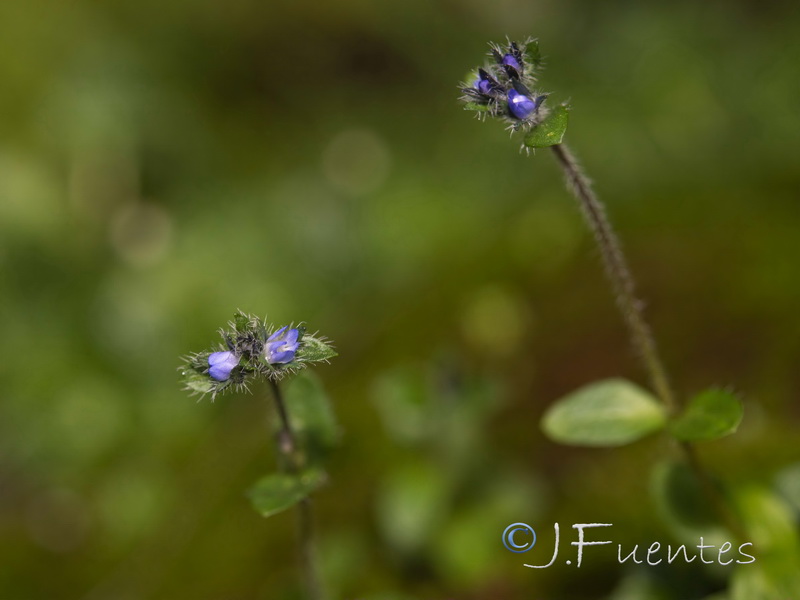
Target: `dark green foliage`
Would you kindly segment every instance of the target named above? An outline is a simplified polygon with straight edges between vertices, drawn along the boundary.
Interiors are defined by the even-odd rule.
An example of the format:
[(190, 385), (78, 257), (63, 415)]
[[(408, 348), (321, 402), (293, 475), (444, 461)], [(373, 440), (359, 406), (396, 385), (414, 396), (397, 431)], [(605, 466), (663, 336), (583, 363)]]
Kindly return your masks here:
[(524, 145), (530, 148), (543, 148), (562, 143), (568, 125), (570, 106), (562, 104), (552, 109), (548, 116), (534, 129), (530, 133), (525, 136)]
[(298, 473), (277, 473), (266, 476), (257, 482), (247, 493), (255, 509), (264, 517), (269, 517), (279, 513), (293, 506), (304, 499), (312, 492), (318, 488), (324, 483), (326, 478), (323, 472), (318, 470), (306, 470)]
[(673, 436), (682, 441), (700, 441), (716, 439), (734, 433), (740, 424), (743, 414), (743, 408), (741, 400), (733, 394), (724, 390), (716, 389), (710, 389), (692, 397), (683, 413), (670, 423), (669, 428)]

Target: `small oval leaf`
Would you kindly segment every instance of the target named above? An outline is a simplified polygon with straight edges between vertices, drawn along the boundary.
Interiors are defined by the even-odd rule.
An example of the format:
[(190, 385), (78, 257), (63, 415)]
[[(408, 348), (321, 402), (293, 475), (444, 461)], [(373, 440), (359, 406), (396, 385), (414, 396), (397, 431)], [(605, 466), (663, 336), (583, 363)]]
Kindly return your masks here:
[(296, 474), (282, 473), (271, 474), (259, 480), (247, 493), (256, 511), (266, 518), (291, 507), (307, 497), (313, 491), (320, 487), (325, 481), (325, 475), (323, 471), (315, 469), (301, 472)]
[(783, 600), (800, 598), (800, 546), (795, 517), (790, 505), (769, 489), (756, 484), (747, 484), (735, 491), (736, 507), (748, 536), (746, 541), (752, 544), (746, 549), (747, 553), (758, 560), (753, 564), (736, 570), (731, 581), (732, 600)]
[(718, 389), (709, 389), (695, 396), (690, 400), (686, 409), (670, 424), (669, 429), (673, 436), (679, 440), (688, 442), (710, 440), (720, 438), (735, 432), (740, 424), (743, 414), (743, 408), (740, 399), (729, 392)]
[[(678, 539), (689, 540), (703, 536), (708, 539), (724, 539), (726, 532), (695, 473), (686, 462), (674, 460), (668, 460), (655, 465), (651, 475), (650, 488), (657, 511)], [(715, 480), (712, 485), (719, 486)]]
[(553, 109), (544, 121), (535, 127), (524, 139), (524, 145), (531, 148), (543, 148), (553, 146), (561, 143), (567, 129), (569, 117), (569, 106), (562, 104)]
[(608, 447), (623, 445), (637, 440), (662, 428), (666, 421), (666, 413), (662, 405), (649, 392), (623, 379), (609, 379), (585, 386), (559, 400), (547, 410), (542, 420), (542, 429), (554, 441), (570, 445)]
[(319, 379), (312, 372), (303, 372), (288, 382), (284, 389), (286, 405), (292, 429), (298, 439), (299, 446), (303, 449), (307, 466), (319, 464), (339, 441), (340, 431), (329, 399)]

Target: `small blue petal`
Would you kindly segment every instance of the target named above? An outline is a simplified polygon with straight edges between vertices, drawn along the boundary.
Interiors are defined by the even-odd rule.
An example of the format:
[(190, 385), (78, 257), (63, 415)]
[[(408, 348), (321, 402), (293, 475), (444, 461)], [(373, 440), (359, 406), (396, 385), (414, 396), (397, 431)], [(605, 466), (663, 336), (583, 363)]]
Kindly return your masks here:
[(269, 362), (272, 364), (283, 364), (288, 363), (294, 360), (295, 356), (294, 350), (287, 350), (278, 352), (271, 356)]
[(217, 381), (224, 381), (229, 379), (231, 371), (239, 364), (239, 358), (232, 352), (226, 351), (212, 353), (208, 358), (209, 369), (208, 374)]
[(279, 351), (284, 345), (284, 341), (280, 340), (278, 340), (271, 342), (267, 342), (265, 346), (265, 355), (268, 357), (273, 354)]
[(282, 336), (284, 332), (288, 327), (289, 326), (285, 326), (276, 331), (269, 337), (267, 341), (270, 342), (278, 339)]
[(289, 326), (285, 326), (277, 331), (269, 337), (265, 345), (264, 354), (266, 361), (271, 364), (278, 364), (290, 362), (294, 360), (296, 351), (299, 347), (298, 339), (299, 337), (299, 330), (295, 328), (287, 330)]
[(508, 91), (508, 103), (509, 109), (513, 116), (519, 119), (524, 119), (526, 118), (537, 109), (541, 101), (535, 102), (525, 95), (520, 93), (513, 89)]
[(229, 351), (219, 351), (221, 352), (216, 352), (209, 355), (208, 360), (209, 365), (215, 365), (223, 362), (229, 360), (230, 357), (233, 356), (233, 353)]
[(214, 366), (209, 369), (209, 375), (214, 379), (218, 381), (223, 381), (227, 380), (230, 376), (230, 370), (223, 366)]
[(510, 66), (520, 73), (522, 72), (522, 68), (519, 62), (512, 54), (508, 53), (503, 56), (502, 63), (504, 65)]

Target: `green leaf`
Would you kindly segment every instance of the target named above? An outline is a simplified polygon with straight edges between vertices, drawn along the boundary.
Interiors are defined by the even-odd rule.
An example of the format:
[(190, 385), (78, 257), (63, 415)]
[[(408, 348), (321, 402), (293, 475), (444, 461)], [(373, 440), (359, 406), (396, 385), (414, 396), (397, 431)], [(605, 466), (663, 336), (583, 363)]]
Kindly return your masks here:
[(748, 565), (744, 568), (737, 569), (732, 575), (730, 587), (731, 591), (730, 596), (731, 600), (785, 600), (798, 597), (794, 595), (789, 595), (782, 585), (774, 580), (760, 564)]
[(792, 557), (797, 557), (800, 550), (800, 541), (792, 508), (782, 497), (769, 489), (756, 484), (749, 484), (736, 491), (736, 507), (749, 537), (748, 541), (752, 542), (760, 552), (759, 560), (776, 563)]
[[(665, 590), (656, 578), (651, 576), (646, 570), (634, 570), (623, 577), (618, 583), (616, 587), (608, 598), (608, 600), (667, 600), (674, 597)], [(703, 600), (711, 600), (709, 597)], [(719, 598), (714, 600), (723, 600)]]
[(736, 491), (737, 507), (748, 535), (747, 542), (753, 544), (745, 550), (757, 560), (735, 571), (731, 583), (731, 600), (784, 600), (800, 598), (800, 541), (791, 508), (778, 496), (766, 488), (751, 484)]
[(256, 511), (266, 518), (291, 507), (307, 497), (313, 491), (320, 487), (326, 481), (325, 473), (317, 469), (310, 469), (297, 474), (281, 473), (271, 474), (261, 479), (248, 491), (248, 495)]
[(623, 379), (609, 379), (585, 386), (559, 400), (546, 411), (541, 423), (544, 433), (554, 441), (570, 445), (608, 447), (623, 445), (637, 440), (662, 428), (666, 421), (666, 413), (662, 405), (647, 391)]
[(682, 461), (669, 460), (658, 464), (653, 470), (650, 485), (657, 511), (678, 538), (689, 541), (703, 536), (707, 539), (717, 539), (722, 541), (730, 536), (723, 527), (699, 481), (689, 465)]
[(209, 376), (198, 372), (187, 366), (181, 373), (183, 382), (186, 390), (195, 393), (203, 394), (211, 393), (215, 386), (214, 382), (210, 378)]
[(397, 367), (392, 370), (382, 373), (376, 380), (373, 386), (372, 394), (378, 414), (388, 434), (400, 442), (417, 443), (439, 434), (441, 423), (436, 419), (432, 404), (432, 392), (429, 385), (429, 379), (424, 371), (414, 368), (403, 368)]
[(285, 399), (292, 429), (305, 442), (304, 446), (311, 452), (324, 452), (336, 444), (339, 440), (340, 432), (328, 397), (319, 379), (310, 372), (304, 372), (289, 381), (284, 390)]
[(304, 362), (313, 362), (326, 361), (338, 355), (336, 351), (326, 341), (309, 334), (305, 334), (302, 339), (302, 343), (300, 348), (296, 354), (296, 360)]
[(791, 465), (783, 469), (776, 474), (775, 483), (777, 490), (781, 495), (792, 507), (796, 513), (800, 513), (800, 462)]
[(551, 111), (549, 115), (526, 136), (524, 140), (524, 145), (531, 148), (544, 148), (562, 143), (568, 124), (569, 112), (569, 108), (566, 104), (561, 104)]
[(679, 440), (689, 442), (696, 441), (711, 440), (726, 436), (736, 431), (741, 421), (743, 414), (742, 402), (734, 395), (727, 391), (716, 389), (709, 389), (693, 397), (684, 412), (680, 415), (670, 424), (669, 429), (673, 436)]
[(447, 473), (443, 473), (439, 467), (428, 463), (413, 463), (396, 468), (384, 476), (376, 498), (377, 524), (386, 544), (392, 549), (408, 555), (417, 555), (432, 540), (437, 539), (441, 527), (446, 520), (449, 510), (449, 501), (452, 485)]

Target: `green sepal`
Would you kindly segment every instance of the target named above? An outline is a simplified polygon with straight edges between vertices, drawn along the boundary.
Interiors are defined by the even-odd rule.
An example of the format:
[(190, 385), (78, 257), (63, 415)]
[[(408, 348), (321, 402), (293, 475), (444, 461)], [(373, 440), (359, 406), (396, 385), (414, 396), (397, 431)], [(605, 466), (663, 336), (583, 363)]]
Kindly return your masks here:
[(526, 147), (533, 148), (543, 148), (548, 147), (562, 143), (568, 124), (570, 107), (564, 103), (551, 110), (550, 114), (529, 133), (525, 138), (523, 143)]
[(489, 108), (488, 104), (483, 104), (476, 102), (466, 102), (464, 105), (464, 110), (476, 111), (481, 112), (489, 112), (490, 108)]
[(237, 310), (234, 316), (232, 323), (234, 330), (239, 333), (245, 332), (249, 330), (251, 325), (251, 317), (243, 312)]
[(258, 481), (247, 493), (255, 510), (265, 517), (269, 517), (289, 508), (308, 497), (310, 493), (322, 486), (327, 481), (324, 471), (317, 469), (309, 469), (296, 474), (282, 473), (277, 473), (266, 476)]
[(295, 361), (310, 363), (315, 362), (326, 361), (338, 355), (331, 345), (324, 340), (309, 334), (304, 334), (299, 348), (295, 355)]
[(527, 42), (525, 50), (525, 57), (530, 64), (536, 69), (540, 67), (542, 62), (542, 58), (538, 40), (534, 39)]
[(182, 379), (184, 384), (184, 388), (192, 393), (198, 393), (202, 395), (213, 392), (215, 388), (214, 381), (207, 375), (202, 374), (191, 368), (188, 367), (181, 371)]
[(630, 382), (623, 379), (614, 378), (587, 385), (555, 402), (545, 413), (541, 422), (542, 429), (551, 440), (568, 445), (606, 447), (620, 446), (640, 439), (663, 428), (666, 422), (666, 412), (663, 406), (652, 394)]
[(741, 400), (730, 392), (718, 389), (708, 389), (694, 396), (689, 402), (685, 410), (669, 424), (669, 432), (678, 440), (687, 442), (702, 441), (717, 439), (735, 432), (743, 418), (743, 406)]

